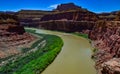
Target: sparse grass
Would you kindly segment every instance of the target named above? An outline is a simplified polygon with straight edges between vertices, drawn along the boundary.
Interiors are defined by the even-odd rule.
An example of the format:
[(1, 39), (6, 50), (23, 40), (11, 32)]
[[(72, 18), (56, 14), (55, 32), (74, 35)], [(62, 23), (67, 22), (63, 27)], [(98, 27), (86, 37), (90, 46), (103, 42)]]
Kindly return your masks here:
[(21, 49), (23, 53), (27, 53), (26, 52), (31, 50), (38, 46), (40, 42), (41, 42), (45, 39), (43, 38), (41, 39), (40, 39), (33, 43), (31, 47), (27, 48), (23, 48)]
[(31, 33), (35, 33), (37, 31), (35, 30), (29, 29), (25, 29), (26, 32)]
[(84, 38), (88, 39), (88, 35), (86, 34), (80, 33), (74, 32), (76, 33), (72, 33), (72, 34), (83, 37)]

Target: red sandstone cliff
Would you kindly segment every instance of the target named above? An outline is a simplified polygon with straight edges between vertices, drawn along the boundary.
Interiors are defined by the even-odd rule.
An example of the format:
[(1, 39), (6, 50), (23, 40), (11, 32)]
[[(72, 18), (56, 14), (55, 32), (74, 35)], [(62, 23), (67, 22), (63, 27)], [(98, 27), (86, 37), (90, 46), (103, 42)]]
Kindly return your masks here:
[(93, 43), (96, 49), (98, 49), (98, 51), (93, 55), (95, 59), (96, 64), (95, 66), (99, 73), (100, 74), (120, 74), (120, 65), (119, 67), (120, 61), (119, 62), (120, 54), (120, 22), (105, 22), (101, 23), (95, 25), (97, 26), (93, 26), (95, 27), (90, 31), (89, 36), (89, 38), (93, 40)]
[(79, 21), (97, 21), (98, 19), (97, 15), (92, 12), (81, 10), (69, 10), (71, 11), (67, 11), (63, 12), (65, 11), (61, 12), (58, 12), (51, 14), (46, 15), (41, 18), (41, 21), (45, 21), (56, 20), (64, 20), (68, 21), (66, 20)]
[(25, 33), (25, 30), (23, 26), (20, 26), (16, 17), (17, 16), (6, 14), (0, 14), (0, 59), (3, 58), (9, 57), (10, 56), (15, 55), (19, 53), (20, 53), (20, 49), (19, 51), (18, 48), (24, 45), (29, 43), (30, 42), (34, 40), (34, 37), (31, 35), (27, 33)]

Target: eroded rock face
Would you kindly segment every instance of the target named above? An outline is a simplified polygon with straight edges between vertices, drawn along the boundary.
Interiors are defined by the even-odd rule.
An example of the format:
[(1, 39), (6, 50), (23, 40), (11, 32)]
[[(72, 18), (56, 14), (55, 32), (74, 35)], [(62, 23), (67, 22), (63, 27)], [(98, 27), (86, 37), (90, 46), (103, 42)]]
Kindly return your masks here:
[(114, 59), (110, 59), (109, 61), (103, 63), (102, 66), (102, 71), (101, 69), (102, 74), (120, 74), (120, 58), (112, 58)]
[[(45, 21), (56, 20), (67, 20), (80, 21), (97, 21), (98, 19), (97, 15), (95, 13), (87, 11), (81, 10), (72, 10), (74, 11), (70, 10), (72, 11), (58, 12), (52, 14), (46, 15), (41, 18), (41, 21)], [(91, 19), (91, 17), (92, 17), (92, 18)]]
[(47, 21), (45, 22), (40, 22), (39, 28), (41, 28), (41, 27), (45, 29), (54, 30), (68, 32), (80, 32), (84, 30), (86, 31), (87, 30), (92, 30), (92, 29), (95, 24), (95, 22), (81, 21)]
[(5, 58), (10, 56), (19, 54), (20, 52), (20, 50), (18, 50), (20, 47), (25, 45), (29, 43), (35, 39), (36, 38), (31, 35), (27, 33), (25, 33), (25, 30), (23, 26), (11, 24), (0, 24), (0, 58)]
[[(119, 71), (115, 71), (115, 69), (113, 65), (112, 67), (112, 62), (113, 64), (115, 60), (117, 62), (120, 63), (117, 61), (116, 60), (119, 60), (120, 56), (120, 22), (106, 22), (108, 23), (103, 23), (103, 25), (99, 24), (101, 25), (96, 24), (96, 26), (94, 26), (93, 31), (92, 29), (89, 33), (89, 38), (93, 40), (93, 43), (94, 45), (98, 50), (94, 55), (95, 60), (96, 64), (96, 68), (100, 73), (101, 74), (119, 74)], [(120, 67), (117, 67), (118, 70)], [(112, 58), (117, 58), (115, 59)], [(112, 59), (114, 60), (111, 60)], [(113, 71), (110, 71), (111, 70)]]
[(35, 39), (36, 38), (31, 35), (25, 32), (25, 31), (24, 27), (19, 25), (16, 17), (13, 16), (15, 15), (4, 14), (0, 14), (0, 22), (1, 20), (0, 25), (0, 59), (3, 58), (4, 58), (14, 55), (19, 54), (20, 52), (19, 48), (25, 45), (26, 45)]
[(25, 33), (24, 27), (19, 25), (7, 24), (0, 24), (0, 36), (9, 35), (14, 33), (15, 34), (21, 34)]
[(34, 37), (31, 35), (27, 33), (25, 33), (24, 27), (19, 25), (9, 24), (0, 24), (0, 58), (4, 58), (9, 56), (19, 54), (20, 52), (18, 49), (20, 46), (25, 45), (34, 40)]
[(20, 48), (29, 46), (29, 43), (33, 41), (33, 40), (36, 38), (31, 35), (27, 33), (21, 34), (12, 33), (10, 34), (9, 32), (9, 35), (7, 34), (8, 35), (4, 34), (1, 36), (0, 37), (0, 58), (5, 58), (12, 55), (16, 55), (20, 53), (21, 53), (21, 52)]

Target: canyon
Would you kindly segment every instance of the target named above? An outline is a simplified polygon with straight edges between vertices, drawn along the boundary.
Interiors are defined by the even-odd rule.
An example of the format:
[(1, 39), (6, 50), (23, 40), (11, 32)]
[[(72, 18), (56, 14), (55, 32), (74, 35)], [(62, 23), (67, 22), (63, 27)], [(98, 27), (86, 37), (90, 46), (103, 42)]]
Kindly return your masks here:
[[(120, 59), (120, 22), (118, 18), (116, 21), (116, 17), (119, 18), (119, 14), (117, 17), (118, 12), (106, 14), (96, 14), (80, 7), (76, 7), (76, 9), (69, 9), (69, 7), (74, 8), (75, 8), (73, 3), (72, 5), (71, 3), (69, 4), (62, 4), (57, 7), (52, 14), (47, 14), (42, 17), (41, 17), (40, 21), (36, 27), (39, 28), (51, 30), (61, 31), (68, 32), (76, 32), (88, 34), (89, 38), (92, 40), (92, 44), (94, 47), (94, 55), (93, 53), (92, 57), (95, 61), (95, 67), (97, 71), (98, 74), (119, 74), (120, 72), (119, 57)], [(108, 17), (112, 15), (114, 16), (112, 17)], [(72, 6), (74, 7), (71, 7)]]
[(68, 32), (76, 32), (88, 34), (89, 38), (90, 39), (92, 40), (92, 44), (94, 47), (94, 55), (93, 53), (92, 57), (95, 61), (95, 68), (97, 69), (98, 73), (99, 74), (119, 74), (120, 72), (120, 68), (119, 63), (120, 65), (119, 61), (120, 62), (119, 60), (120, 56), (120, 21), (104, 21), (92, 22), (92, 24), (89, 23), (91, 22), (85, 22), (87, 23), (83, 22), (84, 23), (80, 22), (79, 23), (79, 24), (74, 22), (64, 21), (51, 21), (51, 24), (50, 21), (48, 25), (48, 22), (42, 26), (45, 29), (61, 31)]
[[(15, 13), (12, 13), (12, 15), (4, 14), (0, 14), (0, 58), (4, 58), (9, 56), (19, 54), (20, 52), (19, 50), (15, 50), (22, 46), (25, 46), (32, 41), (36, 39), (35, 37), (25, 32), (25, 30), (23, 26), (39, 28), (40, 29), (45, 29), (50, 30), (67, 32), (71, 33), (75, 32), (76, 33), (81, 33), (88, 34), (89, 39), (91, 39), (91, 45), (93, 45), (93, 50), (94, 54), (90, 57), (95, 61), (95, 67), (97, 71), (97, 74), (120, 74), (120, 11), (117, 11), (109, 13), (105, 13), (97, 14), (74, 4), (73, 3), (70, 3), (66, 4), (62, 4), (52, 11), (48, 11), (30, 10), (22, 10)], [(11, 17), (13, 17), (15, 18), (8, 19), (8, 16)], [(5, 18), (3, 20), (3, 16), (6, 16)], [(16, 17), (14, 17), (16, 16), (19, 18), (17, 20)], [(15, 16), (11, 16), (14, 15), (15, 15)], [(19, 19), (19, 23), (18, 21)]]
[[(120, 74), (120, 60), (119, 62), (120, 54), (120, 25), (119, 12), (108, 14), (108, 17), (106, 15), (102, 14), (96, 15), (98, 14), (93, 13), (89, 13), (89, 11), (85, 10), (83, 11), (79, 10), (63, 11), (59, 10), (62, 12), (58, 12), (54, 14), (48, 14), (42, 17), (41, 20), (43, 22), (40, 22), (39, 27), (40, 28), (52, 30), (62, 31), (67, 32), (77, 32), (84, 33), (88, 34), (89, 38), (92, 40), (92, 44), (94, 47), (94, 55), (93, 53), (92, 57), (95, 61), (95, 67), (97, 71), (98, 74)], [(113, 16), (114, 17), (109, 17), (112, 14)], [(60, 9), (60, 6), (59, 7), (58, 9)], [(61, 5), (61, 6), (65, 6), (63, 5)], [(78, 11), (78, 16), (77, 14)], [(92, 17), (94, 18), (89, 18)], [(72, 13), (73, 11), (73, 15)], [(74, 13), (75, 12), (77, 13)], [(84, 19), (85, 18), (87, 19)]]
[(98, 71), (99, 72), (101, 73), (99, 74), (119, 74), (120, 72), (119, 62), (120, 54), (120, 22), (118, 21), (114, 22), (116, 21), (112, 22), (105, 22), (102, 24), (97, 25), (97, 23), (94, 27), (89, 33), (89, 38), (93, 40), (92, 42), (95, 47), (95, 50), (97, 50), (93, 56), (93, 59), (94, 57), (96, 63), (95, 66), (95, 67)]

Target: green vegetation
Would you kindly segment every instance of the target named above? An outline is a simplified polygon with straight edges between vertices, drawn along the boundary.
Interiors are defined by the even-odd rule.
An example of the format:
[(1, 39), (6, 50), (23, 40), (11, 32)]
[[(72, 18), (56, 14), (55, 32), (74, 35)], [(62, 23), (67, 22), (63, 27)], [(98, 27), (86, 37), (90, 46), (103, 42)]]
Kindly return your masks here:
[(24, 53), (31, 50), (32, 49), (33, 49), (38, 46), (40, 47), (39, 43), (43, 41), (44, 39), (45, 38), (37, 40), (35, 43), (34, 42), (30, 48), (22, 48), (22, 52)]
[(88, 34), (81, 33), (75, 32), (76, 33), (72, 33), (72, 34), (83, 37), (84, 38), (88, 40), (89, 42), (90, 43), (91, 43), (91, 39), (88, 38)]
[(46, 43), (45, 47), (41, 48), (39, 48), (41, 46), (37, 45), (39, 42), (39, 41), (32, 45), (31, 48), (35, 48), (33, 47), (38, 46), (38, 51), (37, 49), (35, 52), (31, 52), (27, 54), (23, 57), (17, 57), (17, 59), (12, 61), (9, 61), (9, 63), (1, 67), (0, 68), (0, 74), (36, 74), (41, 73), (51, 62), (52, 64), (52, 62), (60, 51), (63, 45), (63, 42), (60, 37), (54, 35), (42, 34), (35, 33), (35, 32), (36, 31), (27, 29), (27, 32), (34, 33), (36, 35), (40, 36), (40, 37), (42, 36), (45, 41), (46, 39)]
[(84, 38), (88, 39), (88, 35), (86, 34), (80, 33), (74, 32), (76, 33), (72, 33), (72, 34), (83, 37)]
[(26, 32), (33, 33), (33, 34), (37, 31), (35, 30), (29, 29), (25, 29)]
[(93, 52), (95, 53), (99, 50), (97, 48), (93, 48)]
[[(26, 52), (31, 50), (32, 49), (33, 49), (38, 46), (40, 48), (42, 47), (37, 45), (45, 39), (40, 39), (38, 40), (31, 45), (31, 47), (27, 48), (21, 48), (22, 53), (26, 53)], [(15, 56), (17, 55), (12, 55), (4, 58), (0, 58), (0, 63), (3, 61), (5, 61), (14, 57)], [(33, 33), (35, 33), (35, 30), (26, 29), (26, 32)]]
[(97, 53), (98, 49), (94, 47), (92, 50), (93, 51), (93, 55), (90, 57), (95, 61), (97, 57), (96, 58), (95, 53)]

